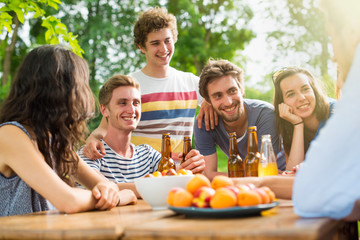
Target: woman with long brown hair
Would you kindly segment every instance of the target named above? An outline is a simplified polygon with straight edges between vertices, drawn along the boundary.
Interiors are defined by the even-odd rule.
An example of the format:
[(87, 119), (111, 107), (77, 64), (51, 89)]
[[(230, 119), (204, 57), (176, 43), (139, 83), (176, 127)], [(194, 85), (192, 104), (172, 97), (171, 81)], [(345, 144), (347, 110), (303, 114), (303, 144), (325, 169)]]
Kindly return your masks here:
[(320, 130), (325, 124), (330, 115), (334, 110), (335, 100), (328, 98), (324, 93), (318, 81), (310, 72), (305, 69), (297, 67), (289, 67), (273, 73), (273, 80), (275, 87), (274, 105), (275, 109), (276, 122), (277, 132), (281, 135), (285, 152), (286, 160), (286, 170), (291, 170), (303, 161), (311, 141), (317, 136)]
[[(18, 70), (17, 74), (12, 83), (9, 95), (3, 103), (0, 112), (0, 216), (4, 216), (29, 213), (48, 209), (46, 198), (60, 211), (70, 213), (84, 211), (92, 209), (109, 209), (119, 204), (126, 204), (136, 200), (134, 193), (128, 190), (119, 192), (118, 187), (94, 171), (76, 155), (75, 150), (86, 128), (86, 120), (93, 115), (94, 107), (94, 99), (88, 84), (89, 78), (88, 67), (86, 61), (70, 51), (62, 47), (45, 45), (34, 49), (25, 58)], [(75, 180), (91, 190), (78, 189), (74, 187)]]

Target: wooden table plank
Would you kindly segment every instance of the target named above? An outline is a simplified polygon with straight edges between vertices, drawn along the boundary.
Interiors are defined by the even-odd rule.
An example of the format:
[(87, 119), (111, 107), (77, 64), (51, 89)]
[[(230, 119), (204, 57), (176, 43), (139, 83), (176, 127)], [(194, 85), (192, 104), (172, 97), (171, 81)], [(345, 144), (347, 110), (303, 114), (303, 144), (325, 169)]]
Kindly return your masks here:
[(329, 239), (328, 237), (334, 235), (339, 222), (332, 220), (323, 218), (319, 219), (302, 219), (293, 213), (293, 207), (280, 207), (275, 210), (275, 214), (266, 216), (256, 216), (240, 218), (224, 219), (209, 219), (187, 218), (183, 215), (179, 215), (175, 217), (167, 218), (126, 227), (123, 238), (127, 240), (138, 239), (150, 240), (171, 239), (183, 240), (196, 239), (207, 239), (211, 240), (222, 239), (244, 239), (248, 240), (265, 239), (304, 239), (308, 240), (315, 239)]
[(121, 237), (126, 226), (133, 225), (174, 215), (171, 210), (152, 211), (151, 207), (142, 200), (140, 200), (137, 205), (128, 206), (115, 208), (109, 211), (96, 211), (73, 214), (62, 214), (56, 211), (51, 211), (19, 216), (3, 217), (0, 218), (0, 239), (35, 239), (33, 238), (42, 239), (94, 239), (117, 239)]

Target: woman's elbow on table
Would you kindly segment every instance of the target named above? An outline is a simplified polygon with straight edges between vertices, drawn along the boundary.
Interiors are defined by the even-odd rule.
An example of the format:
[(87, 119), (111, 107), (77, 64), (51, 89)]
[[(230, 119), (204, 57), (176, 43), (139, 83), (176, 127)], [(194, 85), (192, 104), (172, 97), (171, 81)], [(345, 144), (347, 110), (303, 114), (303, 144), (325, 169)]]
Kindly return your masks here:
[(57, 209), (59, 211), (64, 213), (68, 213), (68, 214), (81, 212), (91, 210), (95, 208), (95, 205), (96, 201), (92, 195), (91, 191), (80, 189), (72, 189), (76, 191), (73, 191), (65, 197), (63, 197), (59, 199), (54, 203), (53, 204)]

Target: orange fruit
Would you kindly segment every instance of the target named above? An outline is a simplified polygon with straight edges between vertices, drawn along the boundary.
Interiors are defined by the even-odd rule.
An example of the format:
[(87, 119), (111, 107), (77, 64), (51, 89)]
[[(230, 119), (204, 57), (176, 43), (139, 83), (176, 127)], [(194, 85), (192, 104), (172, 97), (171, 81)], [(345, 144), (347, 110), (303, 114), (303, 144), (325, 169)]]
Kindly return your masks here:
[(156, 171), (152, 174), (153, 176), (154, 177), (162, 177), (162, 173), (158, 171)]
[(216, 190), (217, 189), (222, 187), (233, 186), (234, 186), (234, 184), (232, 180), (229, 177), (225, 176), (219, 175), (214, 177), (211, 183), (211, 187)]
[(180, 190), (184, 190), (183, 189), (179, 187), (175, 187), (171, 189), (168, 194), (167, 201), (168, 205), (173, 206), (174, 198), (176, 192)]
[(256, 191), (252, 190), (241, 190), (237, 197), (237, 205), (241, 207), (246, 206), (252, 206), (256, 205), (261, 204), (262, 200), (261, 197)]
[(275, 199), (275, 194), (269, 187), (265, 186), (260, 188), (263, 189), (267, 194), (269, 196), (270, 202), (271, 204)]
[(197, 189), (204, 186), (209, 187), (211, 187), (211, 185), (210, 181), (205, 175), (201, 174), (195, 174), (195, 176), (188, 182), (186, 186), (186, 190), (193, 194)]
[(177, 175), (192, 175), (193, 174), (191, 170), (181, 169), (177, 172)]
[(234, 192), (231, 190), (227, 188), (218, 188), (215, 193), (212, 197), (210, 201), (210, 206), (213, 208), (222, 208), (235, 207), (237, 203), (237, 198)]
[(192, 204), (193, 199), (193, 195), (189, 192), (184, 189), (180, 189), (174, 193), (173, 199), (172, 206), (177, 207), (190, 207)]
[(270, 203), (270, 198), (264, 189), (260, 188), (257, 188), (253, 190), (256, 191), (260, 196), (262, 200), (261, 202), (262, 204), (266, 204)]

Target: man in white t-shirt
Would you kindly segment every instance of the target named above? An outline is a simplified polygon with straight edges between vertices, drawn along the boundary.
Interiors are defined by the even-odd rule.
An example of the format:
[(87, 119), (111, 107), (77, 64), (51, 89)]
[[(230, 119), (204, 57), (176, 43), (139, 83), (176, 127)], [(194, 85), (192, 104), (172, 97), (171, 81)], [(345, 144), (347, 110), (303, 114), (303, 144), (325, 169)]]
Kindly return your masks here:
[[(174, 52), (178, 34), (177, 30), (176, 19), (173, 15), (168, 13), (166, 9), (156, 7), (143, 12), (140, 16), (134, 27), (134, 43), (146, 57), (146, 66), (139, 71), (129, 74), (139, 81), (142, 91), (142, 117), (137, 129), (133, 132), (131, 142), (136, 145), (145, 143), (150, 145), (157, 150), (161, 151), (161, 139), (162, 133), (171, 133), (172, 152), (178, 153), (182, 151), (183, 141), (184, 136), (192, 137), (195, 112), (198, 105), (202, 104), (199, 116), (202, 118), (204, 112), (208, 113), (207, 117), (212, 116), (216, 118), (212, 110), (212, 107), (203, 100), (198, 91), (198, 86), (199, 78), (193, 74), (177, 70), (169, 66), (172, 57)], [(106, 122), (102, 120), (101, 124), (91, 135), (87, 141), (87, 145), (84, 150), (84, 154), (90, 158), (100, 158), (101, 154), (105, 154), (103, 144), (97, 140), (106, 134)], [(177, 154), (173, 154), (173, 158), (177, 159)]]
[(334, 58), (338, 62), (339, 72), (337, 84), (339, 89), (342, 89), (342, 95), (336, 106), (336, 110), (318, 136), (312, 143), (306, 155), (305, 161), (296, 174), (293, 191), (293, 199), (295, 212), (302, 217), (327, 217), (354, 221), (360, 219), (360, 170), (359, 157), (360, 135), (360, 99), (359, 95), (360, 87), (360, 0), (320, 0), (320, 6), (327, 16), (327, 29), (332, 39)]

